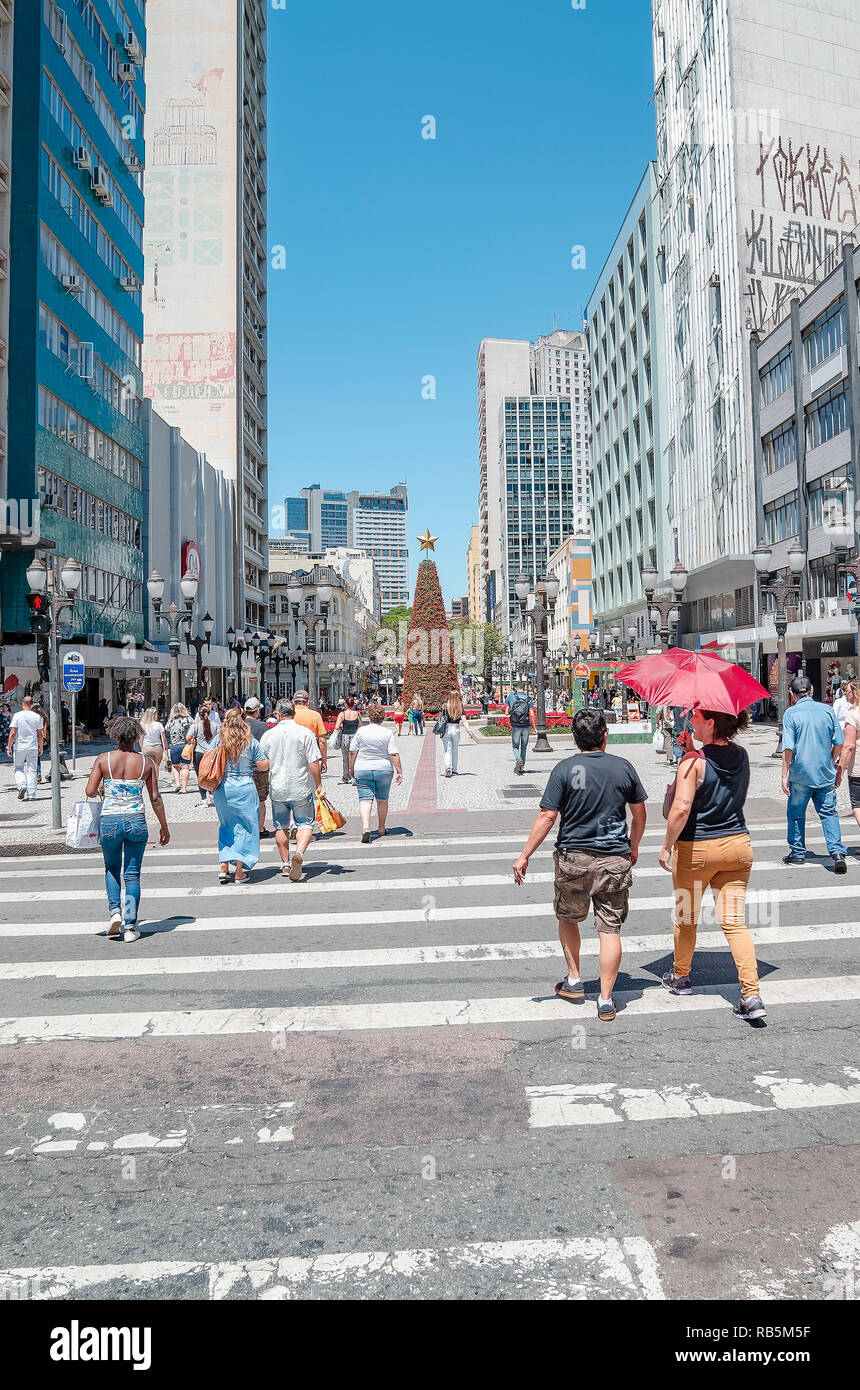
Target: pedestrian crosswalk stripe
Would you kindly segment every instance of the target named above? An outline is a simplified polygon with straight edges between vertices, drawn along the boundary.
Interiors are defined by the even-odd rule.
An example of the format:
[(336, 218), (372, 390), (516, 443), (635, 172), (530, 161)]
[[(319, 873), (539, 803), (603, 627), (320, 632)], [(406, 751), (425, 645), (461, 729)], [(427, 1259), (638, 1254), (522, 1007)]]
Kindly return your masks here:
[[(514, 997), (312, 1006), (291, 1008), (245, 1008), (210, 1010), (177, 1010), (61, 1015), (35, 1015), (0, 1019), (0, 1045), (47, 1041), (98, 1040), (143, 1037), (183, 1037), (273, 1034), (273, 1048), (289, 1033), (369, 1031), (447, 1026), (551, 1023), (566, 1026), (589, 1015), (558, 999)], [(678, 998), (656, 985), (633, 991), (615, 991), (615, 1004), (624, 1005), (624, 1017), (696, 1013), (727, 1008), (727, 999), (735, 997), (737, 986), (704, 986), (690, 997)], [(781, 1005), (834, 1003), (860, 1000), (860, 975), (770, 981), (765, 992), (768, 1010)]]
[[(296, 1103), (291, 1101), (272, 1104), (228, 1103), (198, 1106), (183, 1106), (181, 1101), (170, 1110), (170, 1127), (165, 1129), (165, 1111), (137, 1107), (116, 1113), (102, 1109), (92, 1112), (61, 1112), (47, 1116), (40, 1125), (38, 1116), (16, 1117), (16, 1139), (40, 1129), (49, 1131), (37, 1140), (7, 1148), (3, 1156), (16, 1158), (28, 1152), (40, 1157), (110, 1153), (128, 1154), (149, 1151), (181, 1151), (208, 1145), (237, 1147), (247, 1144), (273, 1146), (293, 1142)], [(106, 1139), (95, 1135), (111, 1135), (116, 1128), (124, 1131)]]
[[(364, 849), (364, 853), (354, 859), (338, 854), (321, 853), (322, 846), (314, 846), (307, 851), (305, 857), (308, 865), (320, 864), (339, 865), (367, 864), (373, 867), (395, 865), (486, 863), (493, 861), (507, 861), (512, 863), (516, 856), (516, 850), (488, 851), (477, 853), (447, 853), (442, 860), (439, 855), (414, 852), (406, 854), (392, 854)], [(182, 875), (212, 875), (217, 871), (214, 857), (215, 851), (209, 848), (196, 851), (197, 863), (177, 863), (168, 861), (162, 849), (156, 846), (144, 859), (144, 875), (171, 873)], [(65, 865), (40, 866), (39, 872), (47, 884), (73, 877), (102, 876), (105, 870), (101, 854), (97, 856), (88, 855), (85, 863), (67, 860)], [(639, 864), (635, 871), (637, 876), (665, 872), (656, 866), (643, 866), (643, 859), (649, 851), (657, 851), (658, 845), (641, 847)], [(268, 855), (263, 852), (257, 869), (280, 867), (282, 862), (278, 854)], [(753, 840), (753, 850), (786, 845), (784, 839)], [(552, 847), (538, 849), (530, 858), (550, 859), (554, 851)], [(782, 863), (755, 862), (754, 869), (782, 868)], [(9, 872), (0, 874), (0, 879), (13, 876)], [(809, 843), (815, 843), (815, 837), (809, 837)]]
[[(0, 982), (44, 978), (67, 979), (95, 979), (314, 970), (391, 968), (454, 963), (479, 965), (494, 962), (559, 958), (561, 949), (557, 939), (548, 940), (332, 950), (315, 950), (249, 954), (210, 954), (195, 956), (143, 956), (139, 950), (117, 952), (87, 960), (48, 960), (0, 964)], [(760, 946), (860, 939), (860, 922), (751, 928), (754, 942)], [(672, 950), (671, 923), (662, 934), (623, 936), (624, 958), (637, 953), (667, 952)], [(725, 947), (722, 931), (698, 933), (697, 950)], [(585, 957), (597, 957), (600, 943), (593, 937), (583, 940), (581, 954)]]
[[(502, 874), (465, 874), (434, 877), (416, 877), (367, 879), (357, 876), (344, 882), (338, 873), (334, 873), (331, 880), (314, 878), (310, 890), (313, 896), (360, 892), (369, 894), (402, 891), (422, 892), (430, 890), (512, 887), (512, 873)], [(92, 888), (75, 889), (37, 889), (0, 892), (0, 902), (73, 902), (92, 899)], [(151, 886), (144, 881), (143, 890), (147, 897), (152, 899), (215, 897), (224, 898), (225, 886), (218, 884)], [(252, 881), (241, 889), (244, 896), (270, 894), (276, 890), (277, 876), (262, 880), (252, 875)], [(658, 865), (635, 868), (635, 879), (660, 878), (670, 881), (667, 872)], [(545, 884), (554, 882), (554, 871), (528, 872), (527, 879), (528, 884)], [(754, 874), (785, 869), (781, 862), (756, 861), (753, 865)], [(850, 888), (846, 885), (835, 891), (844, 896), (860, 892), (860, 882)], [(281, 891), (293, 894), (303, 891), (285, 880), (279, 887)], [(313, 861), (309, 855), (306, 860), (306, 868), (312, 867)], [(821, 890), (815, 895), (826, 896), (826, 890)], [(305, 880), (306, 888), (311, 881)]]
[(218, 1263), (174, 1260), (73, 1266), (33, 1267), (0, 1270), (0, 1286), (22, 1285), (38, 1300), (62, 1298), (113, 1283), (122, 1284), (124, 1297), (141, 1295), (163, 1281), (206, 1282), (210, 1300), (240, 1297), (274, 1300), (292, 1298), (297, 1290), (310, 1297), (315, 1291), (355, 1285), (362, 1295), (373, 1294), (375, 1282), (402, 1278), (407, 1284), (422, 1277), (466, 1271), (500, 1275), (508, 1269), (516, 1278), (518, 1288), (534, 1298), (577, 1299), (631, 1296), (646, 1300), (664, 1300), (655, 1249), (644, 1237), (599, 1236), (562, 1239), (533, 1239), (465, 1244), (454, 1247), (322, 1254)]
[[(349, 911), (349, 926), (406, 925), (419, 922), (501, 920), (554, 917), (552, 901), (444, 906), (427, 903), (423, 907)], [(163, 918), (140, 918), (141, 930), (155, 932), (259, 931), (292, 928), (318, 929), (332, 927), (344, 929), (344, 912), (318, 913), (306, 910), (298, 913), (285, 912), (270, 916), (199, 917), (185, 923), (181, 918), (192, 914), (174, 913)], [(860, 893), (860, 886), (812, 886), (804, 888), (752, 890), (746, 895), (747, 923), (767, 925), (775, 920), (782, 906), (793, 907), (802, 902), (836, 899), (846, 903)], [(45, 914), (40, 914), (40, 920), (0, 924), (0, 939), (20, 937), (51, 939), (69, 936), (103, 935), (106, 931), (105, 917), (89, 922), (58, 922), (45, 925)], [(629, 912), (671, 912), (674, 906), (674, 894), (630, 896)], [(147, 898), (197, 901), (206, 890), (190, 893), (177, 884), (176, 889), (144, 889), (143, 906), (145, 912)], [(301, 901), (301, 887), (278, 879), (271, 894), (299, 894), (292, 901)], [(705, 895), (699, 924), (705, 928), (715, 916), (712, 897)], [(24, 893), (7, 901), (39, 902), (38, 896)], [(222, 898), (229, 889), (218, 888), (215, 893)], [(244, 896), (252, 891), (252, 886), (239, 890)], [(76, 895), (91, 901), (93, 893)], [(316, 895), (312, 888), (308, 902)]]
[(760, 1093), (755, 1101), (711, 1095), (701, 1085), (685, 1083), (659, 1089), (621, 1086), (613, 1081), (586, 1085), (529, 1086), (525, 1088), (529, 1106), (529, 1125), (533, 1128), (579, 1126), (636, 1121), (672, 1120), (754, 1112), (772, 1113), (776, 1111), (860, 1104), (860, 1071), (850, 1067), (842, 1067), (836, 1081), (810, 1082), (766, 1073), (752, 1077), (751, 1084)]

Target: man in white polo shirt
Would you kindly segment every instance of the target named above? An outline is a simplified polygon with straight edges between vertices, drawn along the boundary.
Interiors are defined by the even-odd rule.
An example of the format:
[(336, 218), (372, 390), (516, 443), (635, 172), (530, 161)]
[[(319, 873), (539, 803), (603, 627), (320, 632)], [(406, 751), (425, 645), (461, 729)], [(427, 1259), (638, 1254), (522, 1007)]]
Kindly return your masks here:
[[(277, 702), (278, 725), (263, 734), (259, 744), (269, 761), (270, 793), (276, 842), (282, 862), (282, 873), (294, 882), (299, 881), (302, 875), (304, 853), (312, 839), (316, 810), (314, 788), (322, 790), (319, 747), (317, 739), (310, 729), (296, 723), (294, 701), (283, 699)], [(289, 852), (289, 830), (291, 812), (296, 825), (296, 849), (291, 858)]]
[(14, 758), (15, 777), (19, 800), (35, 800), (38, 762), (43, 750), (44, 736), (44, 724), (41, 717), (32, 710), (33, 702), (31, 696), (25, 696), (22, 702), (22, 709), (12, 717), (7, 748), (7, 753)]

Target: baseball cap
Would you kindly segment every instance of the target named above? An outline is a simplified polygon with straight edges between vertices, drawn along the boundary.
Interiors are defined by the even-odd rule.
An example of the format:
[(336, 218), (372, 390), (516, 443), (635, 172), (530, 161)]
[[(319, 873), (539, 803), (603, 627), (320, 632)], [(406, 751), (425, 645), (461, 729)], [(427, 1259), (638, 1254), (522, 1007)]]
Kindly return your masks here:
[(293, 695), (293, 701), (296, 702), (305, 703), (309, 702), (309, 696), (307, 691), (303, 690), (296, 690)]
[(244, 706), (244, 710), (253, 711), (258, 710), (261, 706), (260, 700), (253, 696), (246, 699)]

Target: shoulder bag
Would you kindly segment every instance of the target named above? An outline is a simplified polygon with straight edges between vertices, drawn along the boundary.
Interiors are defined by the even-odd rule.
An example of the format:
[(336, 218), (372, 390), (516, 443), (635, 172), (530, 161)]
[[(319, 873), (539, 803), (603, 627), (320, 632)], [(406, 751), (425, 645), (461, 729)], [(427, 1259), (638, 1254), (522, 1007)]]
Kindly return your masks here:
[(205, 751), (201, 759), (198, 771), (198, 787), (208, 792), (213, 792), (221, 785), (226, 771), (226, 750), (219, 743), (215, 748)]

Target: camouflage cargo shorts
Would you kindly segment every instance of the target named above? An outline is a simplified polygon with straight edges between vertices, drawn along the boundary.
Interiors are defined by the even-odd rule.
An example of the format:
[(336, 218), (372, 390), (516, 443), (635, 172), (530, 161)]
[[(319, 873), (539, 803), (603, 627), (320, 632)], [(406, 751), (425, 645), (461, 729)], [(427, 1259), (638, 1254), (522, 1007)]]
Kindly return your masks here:
[(600, 932), (619, 933), (628, 914), (629, 891), (632, 885), (632, 863), (629, 855), (601, 855), (579, 850), (561, 850), (555, 852), (555, 888), (554, 909), (557, 917), (580, 922), (584, 920), (593, 904), (596, 929)]

